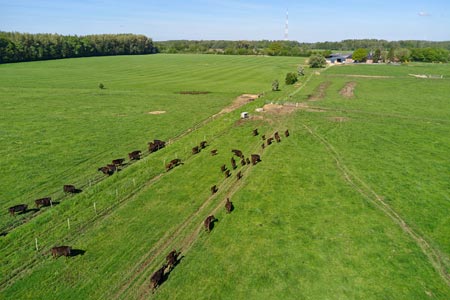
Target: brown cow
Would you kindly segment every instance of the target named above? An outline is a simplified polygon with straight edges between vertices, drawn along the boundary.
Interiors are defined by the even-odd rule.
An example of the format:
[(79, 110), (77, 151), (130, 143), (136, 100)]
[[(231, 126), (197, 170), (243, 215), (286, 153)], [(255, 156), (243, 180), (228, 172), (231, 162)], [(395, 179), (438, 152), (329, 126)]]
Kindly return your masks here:
[(212, 150), (211, 151), (211, 155), (213, 156), (217, 155), (218, 150), (216, 149)]
[(289, 137), (290, 134), (288, 129), (284, 132), (285, 136), (285, 137)]
[(112, 160), (112, 164), (113, 164), (118, 167), (119, 166), (123, 166), (123, 164), (125, 160), (124, 158), (118, 158), (120, 159), (116, 159)]
[(110, 175), (114, 174), (114, 173), (116, 170), (117, 169), (115, 164), (108, 164), (107, 166), (98, 168), (98, 171), (101, 171), (103, 174), (107, 175), (111, 176)]
[(267, 141), (267, 145), (271, 145), (274, 139), (275, 138), (270, 137), (272, 138), (268, 138)]
[(262, 140), (266, 140), (266, 139), (265, 135), (262, 135)]
[(274, 136), (278, 144), (281, 140), (281, 139), (278, 132), (275, 132)]
[(235, 155), (238, 157), (243, 158), (243, 154), (242, 151), (236, 149), (232, 149), (234, 150), (231, 150), (234, 154)]
[(71, 247), (69, 246), (56, 246), (52, 248), (51, 251), (53, 258), (58, 258), (56, 257), (63, 256), (67, 257), (71, 256)]
[(240, 180), (243, 176), (241, 171), (240, 171), (236, 174), (237, 180)]
[(181, 164), (182, 164), (181, 159), (174, 159), (170, 161), (166, 166), (166, 171), (169, 171), (175, 167)]
[(231, 164), (233, 169), (236, 169), (237, 167), (235, 159), (232, 157), (231, 160)]
[(139, 160), (141, 157), (141, 152), (140, 150), (136, 150), (134, 151), (133, 151), (129, 153), (128, 154), (130, 160)]
[(217, 186), (215, 185), (213, 185), (210, 189), (212, 194), (215, 194), (218, 190)]
[(150, 286), (152, 290), (152, 292), (159, 286), (161, 285), (164, 280), (164, 272), (167, 266), (165, 263), (162, 267), (153, 273), (150, 279)]
[(246, 164), (248, 164), (249, 166), (250, 162), (250, 160), (247, 156), (246, 160)]
[(207, 144), (207, 141), (203, 141), (201, 142), (200, 143), (200, 148), (202, 149), (206, 148)]
[(226, 171), (227, 169), (226, 165), (224, 163), (221, 167), (221, 169), (222, 173)]
[(254, 129), (253, 132), (253, 136), (255, 136), (259, 135), (258, 130), (259, 129)]
[(150, 153), (152, 153), (158, 151), (160, 149), (164, 148), (166, 143), (167, 142), (155, 139), (153, 142), (150, 142), (148, 143), (149, 147), (148, 149)]
[(230, 170), (226, 170), (224, 173), (226, 179), (227, 178), (231, 176), (231, 174)]
[(265, 144), (263, 142), (261, 145), (262, 150), (263, 149), (265, 149)]
[(251, 157), (253, 166), (254, 165), (255, 165), (259, 162), (261, 162), (260, 156), (256, 154), (252, 154)]
[(199, 153), (200, 151), (199, 147), (197, 146), (196, 146), (192, 148), (192, 154), (194, 155)]
[(69, 193), (73, 194), (78, 192), (79, 190), (74, 187), (76, 186), (70, 185), (64, 185), (63, 188), (64, 193)]
[(228, 213), (229, 213), (233, 210), (233, 206), (232, 201), (231, 203), (228, 197), (225, 205), (226, 211)]
[(16, 212), (25, 213), (27, 211), (28, 205), (26, 204), (18, 204), (20, 205), (16, 205), (9, 208), (9, 213), (14, 217)]
[(241, 160), (241, 165), (244, 166), (246, 165), (246, 162), (244, 158), (242, 159)]
[(51, 197), (46, 197), (44, 198), (36, 199), (35, 202), (37, 208), (38, 208), (42, 205), (43, 206), (50, 206), (51, 204)]
[(211, 215), (207, 217), (204, 222), (204, 226), (206, 231), (209, 232), (212, 230), (212, 224), (215, 223), (213, 222), (218, 220), (213, 216), (215, 215)]
[(171, 271), (178, 262), (178, 256), (182, 253), (180, 252), (175, 251), (177, 250), (173, 250), (167, 255), (166, 259), (167, 265), (169, 269), (169, 273)]

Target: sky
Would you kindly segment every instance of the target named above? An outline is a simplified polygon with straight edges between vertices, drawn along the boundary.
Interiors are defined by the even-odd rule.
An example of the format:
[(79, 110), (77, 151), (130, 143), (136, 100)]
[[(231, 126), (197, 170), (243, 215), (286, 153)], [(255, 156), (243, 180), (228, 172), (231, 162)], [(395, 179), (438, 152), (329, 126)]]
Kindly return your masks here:
[(259, 0), (196, 0), (192, 1), (184, 0), (159, 1), (155, 0), (0, 0), (0, 31), (12, 31), (34, 33), (57, 33), (67, 35), (82, 35), (108, 33), (128, 33), (143, 34), (157, 41), (179, 39), (202, 40), (284, 40), (286, 12), (289, 11), (289, 30), (288, 39), (303, 42), (340, 41), (346, 39), (358, 39), (369, 38), (390, 40), (431, 40), (435, 41), (450, 40), (450, 0), (411, 0), (407, 1), (393, 0), (348, 0), (344, 1), (304, 0), (284, 0), (279, 1)]

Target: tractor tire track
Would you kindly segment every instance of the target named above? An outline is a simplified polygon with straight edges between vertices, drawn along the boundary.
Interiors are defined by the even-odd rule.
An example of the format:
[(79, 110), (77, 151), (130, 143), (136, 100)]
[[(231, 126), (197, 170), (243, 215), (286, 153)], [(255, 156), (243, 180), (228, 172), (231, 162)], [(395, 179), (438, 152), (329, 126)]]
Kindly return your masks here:
[(324, 145), (326, 150), (335, 161), (337, 167), (351, 187), (359, 193), (371, 203), (375, 205), (379, 209), (395, 223), (399, 225), (402, 230), (413, 239), (427, 257), (430, 263), (446, 284), (450, 286), (450, 276), (447, 272), (447, 267), (444, 256), (438, 250), (433, 248), (421, 235), (414, 231), (392, 207), (384, 201), (382, 197), (377, 194), (370, 186), (357, 176), (351, 173), (342, 160), (339, 154), (336, 150), (325, 138), (314, 132), (311, 128), (304, 124), (303, 125), (306, 130), (317, 140)]

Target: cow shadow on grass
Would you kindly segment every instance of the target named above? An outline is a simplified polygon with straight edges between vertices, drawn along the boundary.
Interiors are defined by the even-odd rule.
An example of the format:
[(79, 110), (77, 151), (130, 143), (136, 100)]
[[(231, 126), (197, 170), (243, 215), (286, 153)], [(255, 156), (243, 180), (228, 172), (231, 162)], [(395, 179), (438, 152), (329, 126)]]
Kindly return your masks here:
[(35, 213), (39, 211), (39, 208), (31, 208), (24, 211), (19, 213), (18, 215), (20, 215), (30, 213)]
[(214, 219), (214, 221), (213, 219), (209, 225), (209, 232), (210, 232), (214, 229), (215, 225), (215, 223), (219, 221), (218, 219)]
[(175, 268), (181, 261), (185, 256), (183, 255), (177, 259), (172, 267), (168, 269), (167, 270), (164, 274), (162, 279), (160, 283), (161, 286), (169, 277), (171, 273)]
[(83, 256), (85, 254), (86, 250), (76, 249), (71, 249), (70, 252), (70, 257)]

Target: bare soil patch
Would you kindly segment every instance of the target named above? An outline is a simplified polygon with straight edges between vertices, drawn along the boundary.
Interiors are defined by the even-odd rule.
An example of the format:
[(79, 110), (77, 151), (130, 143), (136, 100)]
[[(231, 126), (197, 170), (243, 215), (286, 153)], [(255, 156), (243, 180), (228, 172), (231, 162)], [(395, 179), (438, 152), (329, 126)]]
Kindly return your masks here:
[(208, 94), (212, 92), (204, 91), (180, 91), (179, 94), (186, 95), (195, 95)]
[(267, 104), (263, 106), (263, 111), (266, 112), (274, 114), (287, 114), (291, 113), (296, 110), (301, 108), (301, 107), (294, 105), (289, 105), (271, 104)]
[(312, 95), (309, 95), (308, 100), (311, 101), (316, 101), (320, 100), (324, 98), (326, 94), (326, 91), (332, 82), (328, 81), (320, 84), (316, 89)]
[(340, 94), (341, 95), (346, 98), (353, 98), (354, 96), (354, 90), (357, 84), (356, 82), (347, 82), (343, 88), (341, 89)]
[(232, 104), (222, 110), (219, 114), (231, 112), (242, 106), (259, 98), (259, 95), (251, 94), (244, 94), (242, 95), (241, 95), (234, 100)]
[(149, 111), (151, 112), (147, 112), (147, 114), (154, 115), (164, 114), (167, 112), (165, 111)]

